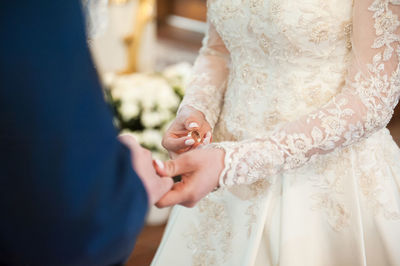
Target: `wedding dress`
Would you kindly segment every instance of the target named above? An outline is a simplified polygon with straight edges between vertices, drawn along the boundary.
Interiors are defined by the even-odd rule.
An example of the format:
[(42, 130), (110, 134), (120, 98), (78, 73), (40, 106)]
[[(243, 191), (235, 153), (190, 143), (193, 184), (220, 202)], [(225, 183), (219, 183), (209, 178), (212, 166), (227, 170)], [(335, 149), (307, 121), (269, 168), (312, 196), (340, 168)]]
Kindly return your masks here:
[(153, 261), (152, 266), (221, 265), (237, 266), (264, 265), (353, 265), (400, 265), (400, 151), (386, 128), (400, 95), (400, 21), (400, 0), (240, 0), (208, 0), (209, 30), (199, 57), (196, 62), (193, 79), (182, 104), (191, 106), (202, 112), (214, 130), (214, 146), (226, 150), (225, 167), (220, 179), (220, 188), (201, 200), (195, 208), (174, 207), (161, 244)]

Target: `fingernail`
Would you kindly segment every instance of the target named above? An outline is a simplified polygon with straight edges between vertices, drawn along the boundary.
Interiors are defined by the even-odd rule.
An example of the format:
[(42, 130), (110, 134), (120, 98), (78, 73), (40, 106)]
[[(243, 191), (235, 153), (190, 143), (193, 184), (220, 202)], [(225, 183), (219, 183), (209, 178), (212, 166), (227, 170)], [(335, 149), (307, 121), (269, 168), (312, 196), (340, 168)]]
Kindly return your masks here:
[(164, 164), (161, 160), (157, 159), (155, 161), (157, 165), (160, 169), (164, 169)]
[(203, 142), (204, 145), (206, 145), (210, 144), (210, 138), (208, 137), (206, 137)]
[(197, 123), (193, 122), (191, 123), (190, 123), (188, 127), (191, 128), (198, 128), (199, 126)]
[(185, 141), (185, 145), (190, 146), (194, 144), (195, 142), (195, 140), (191, 139), (189, 139)]
[(210, 139), (212, 134), (211, 134), (210, 130), (208, 133), (207, 131), (206, 138), (209, 138)]

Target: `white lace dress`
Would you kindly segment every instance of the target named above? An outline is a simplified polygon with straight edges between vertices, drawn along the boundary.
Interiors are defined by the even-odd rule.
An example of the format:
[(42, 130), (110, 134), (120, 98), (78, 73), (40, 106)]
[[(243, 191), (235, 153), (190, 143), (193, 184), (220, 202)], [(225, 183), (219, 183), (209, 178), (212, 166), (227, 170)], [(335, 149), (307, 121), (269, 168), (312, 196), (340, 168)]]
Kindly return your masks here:
[(164, 237), (152, 264), (153, 266), (222, 265), (237, 266), (264, 265), (306, 266), (335, 265), (400, 265), (400, 152), (386, 128), (400, 95), (400, 72), (399, 67), (400, 47), (400, 0), (208, 0), (209, 33), (195, 66), (195, 73), (182, 105), (189, 105), (203, 112), (214, 129), (214, 139), (219, 147), (226, 151), (225, 168), (220, 179), (221, 188), (204, 199), (194, 208), (175, 207), (168, 224)]

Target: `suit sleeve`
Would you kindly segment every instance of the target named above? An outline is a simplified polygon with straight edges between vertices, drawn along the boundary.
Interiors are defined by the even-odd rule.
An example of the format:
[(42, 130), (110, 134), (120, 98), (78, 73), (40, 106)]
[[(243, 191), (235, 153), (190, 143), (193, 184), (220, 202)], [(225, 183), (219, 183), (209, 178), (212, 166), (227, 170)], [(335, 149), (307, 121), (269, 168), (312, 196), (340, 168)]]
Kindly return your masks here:
[(13, 265), (113, 265), (124, 262), (131, 253), (137, 236), (143, 225), (148, 204), (146, 192), (139, 178), (132, 169), (129, 151), (116, 140), (117, 133), (112, 124), (112, 117), (103, 97), (97, 75), (87, 48), (83, 21), (79, 1), (1, 1), (0, 9), (0, 127), (0, 264)]

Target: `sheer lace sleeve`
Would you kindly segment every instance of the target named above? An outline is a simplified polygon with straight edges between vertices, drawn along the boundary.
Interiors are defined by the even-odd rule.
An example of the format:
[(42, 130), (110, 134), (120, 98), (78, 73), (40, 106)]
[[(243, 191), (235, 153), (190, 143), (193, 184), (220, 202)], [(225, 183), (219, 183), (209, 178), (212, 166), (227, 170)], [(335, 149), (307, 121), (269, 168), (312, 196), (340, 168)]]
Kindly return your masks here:
[(200, 111), (204, 114), (207, 121), (210, 125), (213, 128), (219, 116), (226, 87), (226, 82), (229, 71), (228, 66), (230, 56), (228, 51), (212, 23), (209, 21), (209, 28), (203, 41), (203, 46), (197, 59), (196, 60), (191, 80), (186, 90), (185, 96), (181, 104), (181, 107), (186, 105), (194, 108)]
[(348, 70), (347, 80), (340, 93), (316, 111), (285, 124), (263, 138), (247, 140), (242, 142), (224, 142), (217, 145), (226, 151), (225, 162), (225, 168), (221, 175), (220, 182), (221, 186), (227, 185), (252, 183), (262, 178), (272, 178), (276, 173), (303, 165), (312, 157), (328, 153), (339, 148), (350, 145), (367, 137), (387, 125), (393, 113), (394, 108), (398, 102), (400, 93), (400, 77), (399, 70), (400, 42), (399, 29), (400, 0), (355, 0), (354, 5), (352, 43), (352, 62)]

